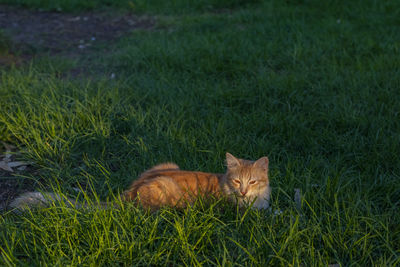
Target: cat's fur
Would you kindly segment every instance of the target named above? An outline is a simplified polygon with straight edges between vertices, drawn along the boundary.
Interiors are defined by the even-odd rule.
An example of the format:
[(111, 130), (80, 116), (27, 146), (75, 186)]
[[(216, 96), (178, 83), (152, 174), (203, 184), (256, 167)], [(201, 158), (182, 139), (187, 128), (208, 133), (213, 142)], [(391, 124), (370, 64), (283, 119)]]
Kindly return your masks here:
[[(122, 200), (128, 202), (133, 201), (142, 206), (154, 210), (164, 206), (179, 207), (183, 207), (194, 202), (200, 195), (204, 198), (212, 196), (217, 198), (225, 195), (233, 201), (237, 201), (241, 206), (252, 203), (254, 208), (263, 209), (269, 206), (270, 190), (268, 174), (268, 157), (263, 157), (254, 162), (247, 160), (239, 159), (226, 152), (226, 158), (227, 170), (225, 174), (219, 174), (191, 171), (180, 170), (176, 164), (172, 163), (165, 163), (157, 165), (141, 174), (122, 195)], [(52, 200), (56, 200), (60, 198), (58, 195), (47, 193), (44, 194), (35, 192), (25, 194), (14, 200), (10, 206), (16, 208), (27, 206), (36, 206)], [(75, 203), (72, 199), (68, 201)]]

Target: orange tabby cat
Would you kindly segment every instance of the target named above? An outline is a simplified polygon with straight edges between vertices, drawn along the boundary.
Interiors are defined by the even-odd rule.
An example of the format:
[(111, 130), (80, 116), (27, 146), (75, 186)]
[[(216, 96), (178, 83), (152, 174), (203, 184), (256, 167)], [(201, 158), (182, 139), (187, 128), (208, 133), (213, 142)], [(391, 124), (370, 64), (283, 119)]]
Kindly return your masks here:
[(191, 171), (180, 170), (176, 164), (170, 163), (166, 163), (158, 165), (144, 172), (122, 195), (125, 201), (137, 201), (144, 207), (154, 209), (164, 206), (184, 207), (187, 203), (192, 203), (200, 195), (203, 197), (211, 196), (218, 197), (222, 195), (228, 196), (233, 200), (237, 200), (241, 206), (246, 203), (249, 204), (254, 201), (253, 207), (261, 209), (269, 206), (270, 191), (268, 175), (268, 157), (263, 157), (254, 162), (236, 158), (229, 153), (226, 153), (227, 170), (225, 174), (219, 174)]
[[(166, 163), (158, 165), (144, 172), (122, 195), (122, 199), (127, 202), (134, 201), (144, 207), (154, 210), (163, 206), (182, 207), (189, 203), (193, 203), (200, 194), (202, 197), (215, 196), (213, 197), (227, 196), (234, 201), (238, 201), (239, 205), (249, 204), (253, 202), (253, 207), (258, 209), (269, 208), (270, 189), (268, 175), (268, 157), (263, 157), (254, 162), (236, 158), (229, 153), (226, 153), (227, 170), (225, 174), (218, 174), (193, 171), (188, 171), (180, 170), (176, 164), (172, 163)], [(63, 200), (63, 198), (57, 194), (51, 193), (29, 192), (22, 195), (13, 201), (9, 206), (15, 208), (22, 208), (45, 205), (52, 201), (63, 201), (79, 207), (86, 207), (85, 203), (81, 204), (71, 199)], [(108, 207), (107, 203), (101, 203), (101, 207)]]

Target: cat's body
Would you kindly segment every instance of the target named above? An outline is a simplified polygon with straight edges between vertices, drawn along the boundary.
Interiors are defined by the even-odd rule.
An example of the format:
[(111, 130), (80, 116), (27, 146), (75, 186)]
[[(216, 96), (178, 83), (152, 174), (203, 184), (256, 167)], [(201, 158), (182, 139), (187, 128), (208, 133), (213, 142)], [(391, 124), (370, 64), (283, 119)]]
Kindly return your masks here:
[[(254, 208), (263, 209), (269, 207), (270, 189), (268, 175), (268, 157), (263, 157), (255, 162), (236, 158), (227, 152), (226, 156), (227, 170), (225, 174), (219, 174), (191, 171), (180, 170), (176, 164), (172, 163), (165, 163), (157, 165), (141, 174), (122, 195), (122, 200), (129, 202), (133, 201), (142, 206), (154, 210), (164, 206), (179, 207), (183, 207), (194, 202), (200, 196), (204, 198), (213, 197), (218, 198), (224, 195), (234, 201), (238, 201), (239, 205), (252, 204)], [(25, 204), (25, 206), (31, 206), (29, 202), (34, 203), (43, 202), (43, 194), (35, 192), (24, 194), (30, 197), (19, 196), (10, 206), (18, 208)], [(54, 194), (49, 194), (48, 199), (55, 199)], [(40, 200), (32, 198), (32, 196), (37, 196)]]
[(139, 179), (134, 182), (123, 194), (123, 200), (128, 201), (137, 201), (142, 206), (148, 208), (156, 209), (163, 206), (184, 207), (186, 204), (191, 203), (200, 195), (206, 198), (211, 196), (218, 197), (220, 194), (220, 183), (221, 175), (219, 174), (178, 170), (174, 169), (161, 169), (157, 170), (149, 170), (142, 174)]
[(253, 203), (253, 207), (261, 209), (269, 206), (270, 191), (268, 175), (268, 158), (264, 157), (254, 162), (235, 158), (232, 154), (226, 153), (227, 171), (225, 174), (219, 174), (191, 171), (180, 170), (176, 164), (170, 163), (160, 164), (145, 172), (122, 194), (125, 201), (131, 201), (135, 200), (143, 206), (156, 209), (162, 206), (174, 206), (181, 207), (191, 203), (200, 195), (205, 198), (212, 196), (217, 198), (223, 195), (239, 202), (239, 205), (243, 205)]

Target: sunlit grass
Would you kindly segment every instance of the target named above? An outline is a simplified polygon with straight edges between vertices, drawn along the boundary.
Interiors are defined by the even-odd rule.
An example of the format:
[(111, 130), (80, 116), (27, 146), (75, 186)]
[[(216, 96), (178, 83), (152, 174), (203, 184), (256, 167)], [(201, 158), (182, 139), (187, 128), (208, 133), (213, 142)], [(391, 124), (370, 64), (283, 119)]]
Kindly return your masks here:
[[(395, 266), (400, 264), (400, 158), (400, 98), (398, 94), (400, 71), (398, 14), (399, 6), (396, 1), (334, 2), (329, 5), (318, 1), (262, 1), (236, 5), (231, 9), (177, 7), (172, 11), (162, 9), (164, 4), (151, 0), (143, 11), (160, 13), (157, 30), (134, 32), (108, 49), (111, 53), (96, 53), (87, 70), (87, 79), (59, 78), (68, 66), (41, 60), (24, 69), (5, 69), (1, 71), (0, 94), (0, 139), (18, 145), (25, 160), (33, 163), (34, 172), (23, 174), (36, 181), (37, 189), (53, 191), (91, 201), (93, 208), (76, 209), (57, 202), (51, 207), (21, 214), (5, 213), (0, 216), (0, 262), (4, 265), (150, 265), (264, 265), (324, 266), (331, 264), (370, 266)], [(153, 214), (121, 202), (117, 197), (141, 171), (163, 161), (174, 161), (183, 169), (222, 172), (226, 150), (241, 158), (255, 159), (267, 155), (270, 159), (270, 178), (273, 188), (272, 211), (237, 210), (237, 206), (221, 201), (199, 204), (185, 210), (163, 209)], [(303, 196), (300, 213), (293, 202), (294, 188), (300, 188)], [(117, 203), (114, 209), (96, 209), (98, 199)], [(115, 80), (98, 73), (99, 69), (115, 74)], [(75, 187), (87, 192), (84, 197)], [(190, 16), (182, 11), (190, 8)]]

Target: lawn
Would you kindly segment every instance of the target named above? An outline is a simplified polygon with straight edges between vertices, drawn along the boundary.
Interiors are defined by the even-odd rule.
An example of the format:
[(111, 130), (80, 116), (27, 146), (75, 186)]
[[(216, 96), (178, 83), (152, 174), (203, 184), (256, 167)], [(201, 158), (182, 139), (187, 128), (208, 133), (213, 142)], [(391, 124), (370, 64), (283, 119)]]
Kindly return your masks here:
[[(400, 264), (400, 2), (371, 0), (340, 1), (294, 0), (232, 0), (62, 1), (26, 0), (0, 2), (13, 3), (25, 8), (71, 13), (106, 11), (124, 14), (128, 12), (154, 19), (155, 25), (148, 29), (136, 29), (113, 41), (96, 43), (87, 53), (75, 57), (41, 53), (17, 66), (0, 67), (0, 140), (17, 147), (16, 157), (31, 164), (27, 170), (9, 176), (23, 189), (53, 191), (91, 201), (92, 208), (76, 209), (57, 202), (50, 207), (23, 213), (4, 211), (0, 214), (0, 265), (10, 266), (41, 265), (78, 266), (122, 265), (321, 266), (336, 264), (343, 266), (395, 266)], [(239, 210), (233, 203), (200, 201), (186, 210), (165, 209), (152, 214), (122, 201), (117, 196), (144, 170), (160, 162), (173, 161), (183, 169), (224, 173), (224, 158), (226, 150), (239, 158), (255, 159), (268, 155), (270, 162), (270, 180), (273, 188), (271, 211)], [(0, 54), (12, 48), (12, 42), (0, 31)], [(118, 203), (115, 209), (96, 209), (99, 200)], [(300, 211), (293, 200), (295, 187), (301, 189), (302, 201)], [(31, 54), (41, 49), (32, 47)]]

